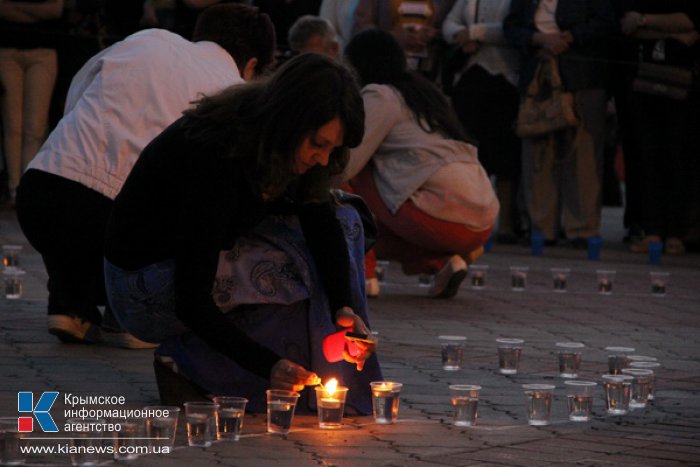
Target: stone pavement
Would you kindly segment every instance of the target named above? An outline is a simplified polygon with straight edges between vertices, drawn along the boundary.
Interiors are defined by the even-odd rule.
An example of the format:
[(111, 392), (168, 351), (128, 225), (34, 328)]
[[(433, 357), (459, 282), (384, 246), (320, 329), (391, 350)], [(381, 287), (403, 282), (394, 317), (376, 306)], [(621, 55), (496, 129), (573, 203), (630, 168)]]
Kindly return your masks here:
[[(386, 379), (402, 382), (400, 421), (393, 425), (375, 425), (371, 417), (346, 417), (344, 427), (334, 431), (318, 430), (314, 416), (296, 416), (292, 432), (286, 437), (266, 435), (264, 416), (246, 414), (243, 438), (238, 442), (218, 442), (208, 449), (184, 447), (184, 431), (181, 425), (175, 451), (168, 455), (141, 456), (132, 465), (332, 466), (411, 465), (461, 466), (482, 465), (700, 465), (700, 255), (663, 259), (662, 266), (650, 267), (643, 256), (627, 253), (621, 244), (620, 209), (605, 209), (602, 261), (587, 261), (584, 253), (562, 247), (546, 249), (543, 257), (533, 258), (525, 247), (497, 245), (479, 261), (490, 266), (486, 290), (474, 291), (465, 283), (455, 299), (447, 301), (429, 300), (415, 278), (403, 276), (397, 264), (392, 264), (380, 299), (371, 301), (372, 327), (381, 335), (379, 355)], [(28, 271), (24, 299), (14, 301), (0, 300), (0, 416), (17, 416), (17, 391), (56, 391), (78, 395), (123, 395), (131, 408), (158, 403), (150, 351), (131, 351), (98, 346), (62, 345), (46, 333), (44, 271), (40, 258), (23, 237), (11, 212), (0, 213), (0, 243), (24, 244), (23, 267)], [(606, 368), (606, 345), (634, 346), (637, 354), (656, 356), (663, 366), (657, 371), (657, 398), (651, 405), (623, 416), (606, 416), (599, 385), (594, 400), (594, 419), (587, 423), (568, 422), (563, 380), (557, 376), (554, 343), (560, 341), (580, 341), (586, 344), (580, 378), (599, 382)], [(477, 426), (469, 429), (452, 426), (448, 384), (468, 383), (482, 385)], [(551, 425), (546, 427), (527, 426), (522, 383), (544, 382), (556, 385)], [(498, 374), (495, 341), (500, 335), (525, 339), (519, 374), (507, 377)], [(459, 372), (442, 371), (437, 336), (441, 334), (466, 335), (465, 363)], [(651, 297), (648, 271), (665, 270), (672, 273), (667, 297)], [(567, 294), (552, 293), (549, 267), (571, 267), (572, 273)], [(529, 265), (528, 287), (522, 294), (510, 291), (509, 265)], [(604, 297), (596, 292), (595, 269), (617, 270), (613, 295)], [(31, 465), (67, 465), (70, 459), (64, 454), (28, 457)], [(62, 407), (52, 409), (60, 426)], [(60, 441), (27, 441), (47, 445)]]

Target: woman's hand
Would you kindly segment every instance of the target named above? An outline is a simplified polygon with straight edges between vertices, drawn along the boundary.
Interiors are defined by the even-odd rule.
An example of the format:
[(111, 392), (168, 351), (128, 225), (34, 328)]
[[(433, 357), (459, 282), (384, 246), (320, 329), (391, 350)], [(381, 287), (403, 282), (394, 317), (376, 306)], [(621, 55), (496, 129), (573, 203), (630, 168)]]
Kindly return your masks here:
[(270, 374), (271, 388), (276, 389), (280, 389), (294, 391), (299, 391), (303, 390), (305, 386), (317, 385), (321, 382), (320, 378), (314, 373), (307, 370), (303, 367), (287, 359), (280, 359), (273, 367)]
[[(363, 334), (370, 336), (371, 332), (363, 320), (348, 307), (344, 307), (336, 312), (336, 324), (341, 327), (348, 328), (353, 332)], [(346, 347), (343, 352), (343, 356), (344, 360), (351, 363), (355, 363), (358, 371), (362, 370), (365, 362), (372, 354), (376, 349), (376, 343), (368, 343), (357, 341), (353, 342), (361, 352), (357, 355), (353, 355), (349, 354)]]
[(630, 35), (634, 33), (638, 28), (643, 27), (643, 23), (644, 15), (638, 12), (634, 11), (626, 11), (620, 21), (621, 29), (624, 35)]

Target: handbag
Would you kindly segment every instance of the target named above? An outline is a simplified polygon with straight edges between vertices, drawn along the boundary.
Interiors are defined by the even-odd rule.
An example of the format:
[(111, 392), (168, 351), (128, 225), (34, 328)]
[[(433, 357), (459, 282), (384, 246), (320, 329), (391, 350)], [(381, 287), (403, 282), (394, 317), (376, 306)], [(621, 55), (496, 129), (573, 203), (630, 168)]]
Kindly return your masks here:
[(526, 97), (520, 102), (516, 124), (516, 134), (522, 138), (528, 138), (540, 136), (556, 131), (579, 125), (580, 121), (575, 112), (573, 93), (564, 91), (559, 71), (557, 58), (547, 60), (540, 60), (536, 69), (533, 79), (528, 87)]
[(634, 91), (639, 93), (664, 97), (676, 100), (685, 100), (688, 96), (693, 80), (693, 73), (689, 70), (674, 66), (644, 62), (640, 62), (638, 67), (637, 72), (632, 85)]

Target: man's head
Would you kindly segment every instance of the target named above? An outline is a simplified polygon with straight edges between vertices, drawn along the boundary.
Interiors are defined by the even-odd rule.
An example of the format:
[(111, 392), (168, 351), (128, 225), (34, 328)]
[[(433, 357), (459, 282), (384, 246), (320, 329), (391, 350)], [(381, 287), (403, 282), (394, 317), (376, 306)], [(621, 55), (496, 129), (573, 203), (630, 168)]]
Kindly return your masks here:
[(212, 6), (200, 13), (193, 34), (193, 41), (209, 41), (217, 43), (231, 55), (236, 63), (243, 78), (248, 80), (257, 75), (262, 75), (273, 62), (276, 45), (276, 40), (274, 27), (268, 15), (259, 12), (257, 8), (239, 4), (226, 3)]
[(297, 53), (312, 52), (324, 54), (333, 58), (338, 58), (339, 45), (336, 39), (336, 33), (331, 23), (324, 19), (317, 16), (310, 15), (306, 15), (299, 18), (291, 27), (288, 34), (288, 42), (292, 51)]

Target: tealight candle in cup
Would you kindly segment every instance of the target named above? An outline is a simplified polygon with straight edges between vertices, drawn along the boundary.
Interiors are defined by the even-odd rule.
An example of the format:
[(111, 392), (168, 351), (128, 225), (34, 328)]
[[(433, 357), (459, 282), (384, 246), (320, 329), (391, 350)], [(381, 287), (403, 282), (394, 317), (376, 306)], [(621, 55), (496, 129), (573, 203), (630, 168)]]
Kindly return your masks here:
[(386, 260), (377, 260), (376, 262), (375, 271), (377, 280), (381, 283), (386, 283), (390, 264), (390, 262)]
[(525, 290), (527, 278), (529, 267), (525, 266), (510, 266), (511, 276), (511, 291), (521, 292)]
[(442, 335), (437, 337), (439, 338), (441, 345), (442, 369), (449, 371), (455, 371), (460, 369), (463, 360), (464, 346), (466, 340), (465, 336)]
[(3, 259), (3, 269), (16, 269), (20, 267), (20, 260), (19, 260), (22, 249), (21, 245), (2, 245)]
[(23, 270), (18, 268), (7, 268), (2, 272), (3, 280), (3, 286), (5, 298), (11, 300), (15, 300), (21, 298), (23, 291), (23, 276), (27, 273)]
[(612, 293), (613, 284), (615, 277), (616, 271), (610, 270), (597, 270), (598, 286), (598, 292), (603, 295), (611, 295)]
[(540, 426), (549, 425), (553, 395), (554, 385), (544, 384), (524, 384), (522, 386), (525, 392), (527, 403), (527, 417), (529, 425)]
[(499, 368), (499, 372), (506, 375), (517, 374), (524, 340), (516, 338), (496, 338), (498, 348)]
[(568, 277), (570, 273), (570, 268), (551, 268), (552, 277), (553, 283), (553, 291), (559, 293), (564, 293), (567, 291), (567, 287)]
[(577, 422), (584, 422), (591, 420), (591, 413), (593, 402), (593, 397), (592, 393), (597, 385), (597, 383), (589, 381), (583, 381), (574, 380), (565, 382), (567, 393), (567, 404), (569, 415), (569, 420)]
[(372, 392), (373, 406), (373, 412), (376, 424), (389, 424), (394, 423), (398, 416), (399, 404), (399, 395), (402, 387), (402, 383), (386, 381), (370, 382)]
[(615, 375), (616, 374), (620, 374), (622, 369), (627, 367), (628, 361), (627, 355), (635, 351), (635, 348), (625, 347), (611, 346), (604, 348), (608, 353), (609, 374)]
[(471, 288), (476, 290), (480, 290), (485, 288), (486, 284), (485, 283), (486, 277), (489, 267), (488, 265), (473, 264), (469, 266), (469, 271)]
[[(656, 372), (659, 367), (661, 366), (659, 362), (655, 361), (643, 360), (634, 360), (634, 357), (651, 358), (654, 357), (634, 356), (629, 356), (629, 368), (634, 369), (644, 369), (651, 370), (652, 372)], [(649, 386), (648, 400), (651, 401), (655, 399), (655, 373), (651, 373), (651, 382)]]
[(324, 385), (316, 386), (315, 390), (319, 422), (319, 427), (325, 429), (337, 428), (341, 426), (344, 411), (344, 407), (347, 394), (349, 388), (339, 386), (337, 381), (334, 377)]
[(659, 297), (664, 297), (666, 294), (666, 288), (669, 280), (670, 274), (669, 272), (650, 271), (651, 291), (654, 296)]
[(581, 350), (586, 346), (582, 343), (576, 342), (560, 342), (555, 344), (558, 350), (559, 372), (560, 377), (565, 378), (574, 378), (578, 377), (578, 372), (581, 361)]
[(653, 371), (649, 369), (637, 368), (626, 368), (622, 370), (622, 374), (633, 377), (631, 388), (629, 407), (632, 409), (643, 408), (647, 405), (648, 398), (654, 375)]
[(631, 387), (633, 377), (620, 374), (608, 374), (602, 375), (604, 392), (607, 413), (611, 415), (623, 415), (628, 412), (630, 399)]

